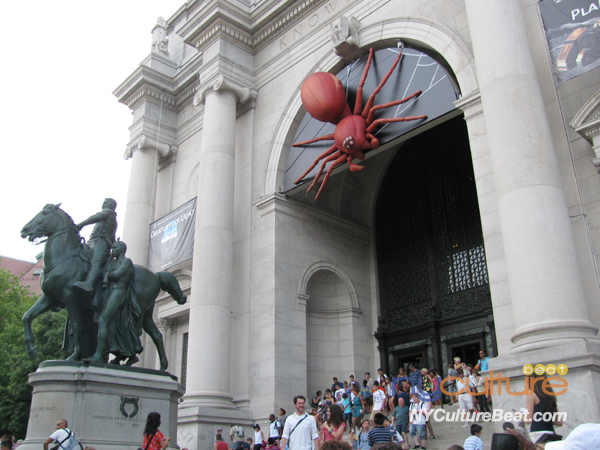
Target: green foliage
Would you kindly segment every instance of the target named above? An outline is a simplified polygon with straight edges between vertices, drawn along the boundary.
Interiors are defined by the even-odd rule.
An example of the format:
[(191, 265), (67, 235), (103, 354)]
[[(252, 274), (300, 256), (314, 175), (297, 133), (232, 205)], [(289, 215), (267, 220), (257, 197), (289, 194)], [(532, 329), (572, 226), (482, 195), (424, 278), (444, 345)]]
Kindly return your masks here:
[(24, 341), (24, 333), (21, 319), (23, 315), (33, 304), (35, 300), (28, 291), (19, 284), (18, 279), (5, 270), (0, 269), (0, 399), (0, 435), (7, 434), (13, 434), (19, 439), (25, 437), (31, 401), (32, 388), (27, 383), (28, 375), (37, 369), (41, 361), (52, 359), (65, 359), (66, 355), (62, 348), (63, 331), (67, 315), (65, 309), (59, 313), (49, 312), (35, 319), (33, 323), (35, 340), (39, 353), (34, 362), (29, 358)]

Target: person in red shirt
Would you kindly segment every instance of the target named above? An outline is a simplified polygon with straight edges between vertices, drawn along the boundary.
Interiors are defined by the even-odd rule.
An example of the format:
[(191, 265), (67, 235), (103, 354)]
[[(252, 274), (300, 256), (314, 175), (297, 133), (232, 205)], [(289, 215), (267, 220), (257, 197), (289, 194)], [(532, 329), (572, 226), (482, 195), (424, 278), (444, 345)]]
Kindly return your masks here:
[(157, 412), (151, 412), (148, 416), (144, 431), (143, 450), (166, 450), (171, 439), (171, 437), (164, 438), (163, 434), (158, 428), (161, 423), (161, 415)]

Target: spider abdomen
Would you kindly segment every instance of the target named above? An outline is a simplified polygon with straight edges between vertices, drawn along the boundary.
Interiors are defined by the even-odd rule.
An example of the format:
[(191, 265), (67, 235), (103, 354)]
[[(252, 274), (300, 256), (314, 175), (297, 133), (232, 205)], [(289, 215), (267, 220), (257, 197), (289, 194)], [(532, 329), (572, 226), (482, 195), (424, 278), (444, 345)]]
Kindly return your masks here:
[(337, 123), (339, 119), (349, 107), (347, 105), (344, 87), (339, 79), (332, 74), (325, 72), (316, 72), (308, 77), (302, 84), (301, 93), (302, 102), (305, 108), (313, 118), (323, 122)]

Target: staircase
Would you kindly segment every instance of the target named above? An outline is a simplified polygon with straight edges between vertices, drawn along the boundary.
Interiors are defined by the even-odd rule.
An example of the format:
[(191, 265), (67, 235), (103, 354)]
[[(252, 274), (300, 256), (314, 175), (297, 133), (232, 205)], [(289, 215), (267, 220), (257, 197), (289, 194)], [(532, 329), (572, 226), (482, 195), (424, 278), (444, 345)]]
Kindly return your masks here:
[[(427, 450), (446, 450), (453, 445), (457, 444), (463, 446), (465, 439), (470, 436), (470, 423), (468, 428), (462, 428), (465, 422), (455, 421), (436, 421), (432, 415), (431, 420), (436, 439), (431, 439), (430, 435), (426, 441), (426, 446)], [(481, 437), (484, 444), (484, 450), (490, 450), (491, 446), (491, 438), (495, 428), (495, 424), (491, 422), (478, 423), (484, 428)], [(458, 403), (451, 406), (444, 405), (445, 414), (440, 413), (436, 413), (436, 417), (445, 417), (446, 413), (450, 418), (454, 415), (458, 414)], [(409, 436), (410, 447), (413, 448), (415, 444), (413, 438)], [(344, 439), (351, 443), (348, 434), (345, 434)]]

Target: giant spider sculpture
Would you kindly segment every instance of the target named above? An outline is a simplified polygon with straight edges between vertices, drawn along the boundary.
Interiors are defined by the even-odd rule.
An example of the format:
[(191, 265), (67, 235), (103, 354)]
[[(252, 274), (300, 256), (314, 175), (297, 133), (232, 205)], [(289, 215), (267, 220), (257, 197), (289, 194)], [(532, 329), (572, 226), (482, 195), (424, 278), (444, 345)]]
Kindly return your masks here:
[(301, 146), (324, 140), (334, 140), (334, 144), (317, 158), (304, 174), (296, 180), (294, 184), (299, 184), (308, 173), (323, 159), (321, 166), (307, 192), (315, 186), (320, 178), (328, 162), (333, 161), (328, 169), (315, 199), (318, 199), (333, 169), (339, 165), (347, 162), (351, 171), (359, 172), (365, 167), (352, 163), (353, 158), (364, 160), (363, 150), (378, 149), (379, 141), (373, 134), (377, 127), (382, 123), (400, 122), (427, 119), (426, 115), (403, 117), (375, 119), (375, 112), (382, 109), (402, 104), (421, 95), (420, 90), (403, 99), (379, 105), (373, 105), (376, 96), (388, 80), (403, 55), (401, 50), (388, 72), (370, 96), (366, 104), (362, 108), (362, 96), (363, 88), (373, 57), (372, 47), (358, 87), (353, 115), (347, 102), (344, 88), (340, 80), (335, 76), (326, 72), (318, 72), (311, 75), (304, 81), (301, 90), (301, 97), (304, 107), (312, 117), (320, 121), (335, 124), (336, 128), (333, 134), (324, 135), (310, 140), (291, 144), (294, 146)]

